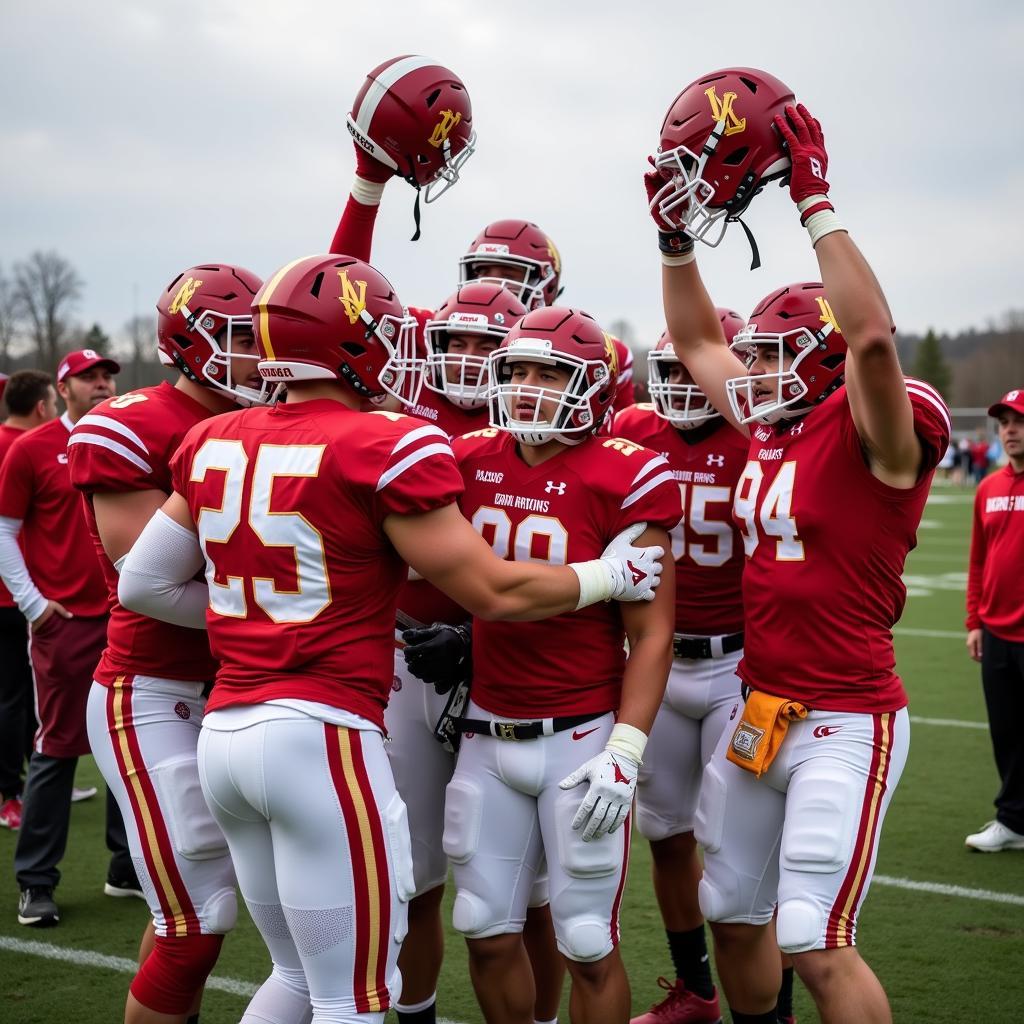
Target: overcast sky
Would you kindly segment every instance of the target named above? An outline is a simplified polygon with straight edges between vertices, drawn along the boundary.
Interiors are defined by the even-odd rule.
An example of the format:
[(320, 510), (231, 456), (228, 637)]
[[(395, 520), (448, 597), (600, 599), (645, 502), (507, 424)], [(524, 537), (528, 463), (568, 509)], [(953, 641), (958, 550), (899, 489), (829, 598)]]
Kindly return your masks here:
[[(411, 0), (163, 0), (2, 0), (0, 10), (0, 262), (6, 268), (36, 248), (54, 248), (73, 261), (86, 283), (76, 318), (117, 334), (133, 312), (149, 313), (161, 289), (178, 272), (197, 262), (241, 263), (265, 277), (289, 260), (327, 248), (350, 184), (354, 161), (344, 119), (368, 69), (393, 55), (422, 52), (455, 69), (469, 88), (480, 145), (456, 188), (423, 210), (423, 238), (411, 244), (413, 190), (399, 181), (389, 184), (377, 226), (374, 263), (392, 280), (405, 304), (436, 306), (455, 288), (458, 258), (484, 223), (507, 216), (533, 219), (556, 241), (563, 255), (564, 302), (587, 309), (605, 323), (624, 317), (652, 344), (662, 329), (659, 264), (641, 178), (667, 106), (685, 84), (707, 71), (734, 64), (761, 67), (786, 81), (824, 124), (835, 206), (882, 281), (901, 331), (955, 331), (1024, 306), (1024, 4), (1011, 2), (696, 2), (640, 0), (605, 2)], [(784, 282), (817, 277), (816, 262), (786, 193), (773, 187), (755, 199), (747, 219), (760, 244), (763, 268), (749, 273), (749, 249), (737, 226), (717, 250), (701, 249), (701, 268), (716, 301), (747, 314), (760, 297)]]

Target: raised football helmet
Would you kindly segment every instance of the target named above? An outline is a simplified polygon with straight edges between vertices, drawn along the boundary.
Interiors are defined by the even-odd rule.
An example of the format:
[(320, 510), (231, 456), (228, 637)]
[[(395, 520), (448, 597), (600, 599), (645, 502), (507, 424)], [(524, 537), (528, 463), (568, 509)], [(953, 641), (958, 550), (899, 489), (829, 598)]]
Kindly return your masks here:
[(751, 314), (748, 325), (737, 334), (731, 346), (751, 368), (761, 346), (772, 346), (778, 370), (735, 378), (725, 382), (732, 412), (740, 422), (772, 423), (800, 415), (835, 391), (844, 381), (846, 345), (821, 283), (793, 283), (776, 290), (762, 300)]
[[(531, 311), (511, 329), (499, 348), (490, 354), (488, 367), (491, 383), (489, 397), (491, 426), (508, 431), (519, 443), (538, 446), (554, 439), (568, 445), (579, 444), (599, 427), (615, 397), (618, 374), (617, 357), (611, 336), (602, 330), (592, 316), (580, 310), (551, 306)], [(513, 367), (520, 361), (558, 366), (570, 372), (564, 391), (513, 382)], [(528, 418), (515, 417), (516, 405), (524, 402), (533, 406)], [(554, 404), (554, 412), (550, 419), (543, 418), (544, 406)]]
[[(682, 365), (675, 353), (670, 336), (666, 330), (648, 356), (648, 388), (656, 414), (680, 429), (691, 429), (719, 415), (702, 390), (693, 382), (686, 383), (670, 381), (672, 366)], [(724, 307), (716, 307), (726, 342), (731, 346), (736, 335), (745, 325), (743, 318), (736, 312)]]
[(163, 365), (176, 368), (193, 382), (225, 392), (242, 403), (262, 403), (268, 399), (270, 391), (233, 384), (231, 366), (234, 360), (257, 360), (257, 355), (233, 351), (233, 337), (241, 328), (248, 338), (252, 329), (251, 303), (263, 283), (256, 275), (241, 267), (222, 264), (209, 264), (193, 267), (176, 276), (165, 289), (157, 303), (157, 335), (159, 358)]
[(461, 169), (476, 148), (470, 97), (461, 79), (450, 70), (430, 58), (414, 55), (404, 55), (386, 61), (371, 71), (357, 94), (347, 121), (349, 131), (356, 143), (377, 160), (398, 173), (418, 190), (423, 186), (425, 202), (432, 202), (458, 181)]
[(655, 165), (667, 182), (651, 199), (651, 211), (657, 213), (667, 230), (685, 230), (688, 235), (711, 246), (719, 245), (729, 222), (738, 220), (754, 197), (767, 183), (788, 173), (791, 163), (772, 118), (795, 99), (787, 85), (765, 72), (749, 68), (728, 68), (702, 77), (685, 88), (672, 103), (663, 122)]
[[(467, 252), (459, 261), (459, 279), (461, 284), (474, 280), (502, 284), (520, 299), (529, 310), (554, 303), (560, 291), (561, 258), (555, 244), (537, 225), (524, 220), (507, 219), (494, 222), (486, 226), (472, 242)], [(514, 268), (524, 275), (521, 280), (492, 273), (482, 276), (481, 271), (494, 266)]]
[(389, 394), (410, 406), (417, 402), (422, 381), (423, 362), (415, 353), (415, 320), (407, 314), (389, 281), (369, 264), (345, 255), (316, 255), (294, 261), (273, 274), (253, 302), (253, 317), (260, 357), (259, 370), (265, 380), (279, 384), (297, 380), (336, 379), (346, 381), (360, 397), (375, 400)]
[(493, 338), (499, 343), (506, 336), (514, 324), (526, 314), (526, 307), (501, 284), (474, 282), (462, 286), (446, 300), (427, 323), (425, 331), (427, 353), (425, 383), (429, 389), (443, 395), (456, 406), (466, 409), (481, 408), (486, 402), (489, 383), (487, 372), (487, 356), (450, 352), (452, 334), (463, 334)]

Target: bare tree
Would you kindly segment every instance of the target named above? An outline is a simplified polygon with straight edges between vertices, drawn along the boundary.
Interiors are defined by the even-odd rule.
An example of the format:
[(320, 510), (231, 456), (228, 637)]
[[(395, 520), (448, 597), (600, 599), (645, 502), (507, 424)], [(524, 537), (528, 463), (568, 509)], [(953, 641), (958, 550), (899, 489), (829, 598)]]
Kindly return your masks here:
[(14, 266), (14, 292), (19, 310), (27, 322), (32, 340), (35, 345), (40, 366), (55, 367), (61, 357), (62, 343), (68, 330), (68, 315), (82, 292), (83, 282), (70, 262), (53, 250), (47, 252), (37, 251)]
[(0, 267), (0, 371), (9, 372), (11, 365), (11, 349), (17, 333), (19, 319), (17, 302), (12, 281)]

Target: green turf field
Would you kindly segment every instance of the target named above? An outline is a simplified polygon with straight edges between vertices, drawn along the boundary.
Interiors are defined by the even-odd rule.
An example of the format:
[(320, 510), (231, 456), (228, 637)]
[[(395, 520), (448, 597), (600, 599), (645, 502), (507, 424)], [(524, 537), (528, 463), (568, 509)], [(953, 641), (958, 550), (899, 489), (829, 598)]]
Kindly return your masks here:
[[(985, 718), (977, 667), (965, 655), (962, 622), (971, 497), (969, 492), (939, 487), (925, 514), (918, 551), (911, 556), (907, 572), (911, 597), (897, 637), (898, 663), (911, 695), (915, 723), (909, 762), (886, 822), (877, 869), (879, 877), (860, 916), (859, 938), (861, 949), (889, 991), (896, 1021), (931, 1023), (1024, 1021), (1024, 853), (970, 854), (962, 838), (990, 818), (996, 779), (986, 730), (953, 723), (983, 723)], [(74, 807), (71, 841), (58, 894), (63, 918), (59, 928), (39, 932), (16, 924), (17, 893), (11, 867), (15, 836), (0, 829), (0, 854), (7, 869), (0, 908), (0, 1024), (105, 1024), (120, 1020), (129, 976), (97, 956), (132, 958), (148, 914), (141, 901), (111, 899), (101, 894), (106, 862), (102, 836), (102, 801), (96, 799)], [(655, 978), (670, 971), (660, 921), (650, 889), (647, 845), (637, 838), (622, 916), (623, 950), (633, 987), (634, 1007), (638, 1013), (659, 995)], [(247, 917), (227, 941), (215, 974), (223, 988), (207, 992), (203, 1024), (236, 1022), (245, 1004), (244, 985), (261, 981), (269, 965), (258, 935)], [(462, 941), (451, 935), (438, 1006), (444, 1016), (467, 1023), (480, 1020), (467, 976)], [(797, 1012), (804, 1022), (817, 1018), (798, 982)], [(94, 767), (89, 760), (81, 765), (79, 781), (100, 782)], [(907, 888), (906, 881), (934, 884), (926, 890)], [(75, 957), (75, 963), (53, 959), (61, 953)]]

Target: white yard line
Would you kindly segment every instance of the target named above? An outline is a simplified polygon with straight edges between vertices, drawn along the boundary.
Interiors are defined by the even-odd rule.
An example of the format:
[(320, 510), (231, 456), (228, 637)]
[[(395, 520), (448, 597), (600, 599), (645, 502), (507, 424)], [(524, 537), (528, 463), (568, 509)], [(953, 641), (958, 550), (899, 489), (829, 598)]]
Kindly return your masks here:
[(925, 717), (910, 715), (910, 721), (912, 724), (953, 727), (981, 730), (988, 730), (988, 724), (983, 722), (968, 720), (961, 720)]
[(1024, 895), (971, 888), (948, 884), (932, 882), (924, 882), (908, 879), (876, 874), (873, 879), (873, 883), (885, 886), (973, 900), (992, 902), (1024, 907)]
[(966, 630), (958, 631), (942, 630), (938, 630), (923, 628), (916, 628), (895, 626), (892, 631), (897, 636), (910, 636), (947, 639), (955, 639), (965, 643), (966, 641)]

